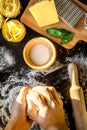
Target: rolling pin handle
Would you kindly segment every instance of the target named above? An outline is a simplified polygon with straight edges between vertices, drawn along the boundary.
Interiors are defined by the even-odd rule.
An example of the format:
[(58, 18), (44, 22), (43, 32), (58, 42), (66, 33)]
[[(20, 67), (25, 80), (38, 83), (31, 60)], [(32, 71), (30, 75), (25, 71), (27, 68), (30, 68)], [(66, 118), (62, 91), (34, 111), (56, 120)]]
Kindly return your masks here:
[(71, 82), (71, 86), (75, 87), (73, 86), (79, 86), (78, 73), (77, 66), (75, 64), (71, 63), (68, 65), (68, 71)]

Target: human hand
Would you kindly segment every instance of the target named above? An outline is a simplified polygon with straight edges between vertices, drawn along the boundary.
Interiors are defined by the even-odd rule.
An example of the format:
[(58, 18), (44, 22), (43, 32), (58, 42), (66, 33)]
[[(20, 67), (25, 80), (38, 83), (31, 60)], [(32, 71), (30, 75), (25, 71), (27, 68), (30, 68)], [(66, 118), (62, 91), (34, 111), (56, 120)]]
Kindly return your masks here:
[(60, 97), (56, 91), (54, 87), (50, 87), (46, 86), (48, 87), (37, 86), (37, 87), (32, 88), (27, 95), (27, 97), (26, 98), (28, 107), (27, 108), (27, 112), (29, 116), (33, 120), (37, 122), (40, 126), (46, 130), (68, 130), (68, 126), (67, 128), (65, 121), (65, 116), (63, 107), (63, 103)]
[(5, 128), (5, 130), (28, 130), (31, 124), (32, 124), (32, 120), (28, 119), (30, 120), (27, 119), (26, 112), (26, 106), (27, 108), (26, 103), (26, 97), (25, 99), (27, 92), (32, 88), (28, 87), (25, 87), (21, 89), (19, 94), (13, 104), (12, 109), (11, 117), (8, 123)]

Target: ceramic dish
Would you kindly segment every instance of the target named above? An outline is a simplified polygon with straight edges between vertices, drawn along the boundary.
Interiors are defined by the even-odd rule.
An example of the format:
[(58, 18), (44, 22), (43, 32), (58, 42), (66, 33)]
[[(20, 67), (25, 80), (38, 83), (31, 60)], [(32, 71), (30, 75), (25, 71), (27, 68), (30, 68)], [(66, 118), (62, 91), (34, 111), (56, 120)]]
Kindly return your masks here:
[(46, 69), (52, 65), (55, 61), (56, 57), (56, 50), (54, 45), (51, 41), (46, 38), (42, 37), (38, 37), (31, 39), (25, 46), (23, 52), (24, 61), (25, 61), (28, 66), (34, 69), (41, 70)]

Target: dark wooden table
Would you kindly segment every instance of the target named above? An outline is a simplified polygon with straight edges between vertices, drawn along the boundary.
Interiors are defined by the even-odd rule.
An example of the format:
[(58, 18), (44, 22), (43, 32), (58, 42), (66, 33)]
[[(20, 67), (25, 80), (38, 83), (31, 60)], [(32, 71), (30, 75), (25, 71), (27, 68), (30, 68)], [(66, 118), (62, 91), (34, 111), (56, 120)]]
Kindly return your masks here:
[[(77, 65), (79, 74), (79, 82), (83, 89), (86, 103), (86, 107), (87, 105), (87, 43), (86, 43), (83, 41), (79, 41), (75, 47), (73, 49), (69, 50), (66, 49), (62, 47), (55, 43), (54, 44), (56, 48), (57, 52), (57, 58), (55, 64), (47, 70), (41, 71), (34, 70), (28, 67), (25, 63), (23, 57), (23, 49), (26, 43), (31, 39), (38, 36), (42, 36), (41, 35), (37, 33), (30, 29), (31, 28), (26, 27), (27, 32), (26, 36), (22, 42), (18, 43), (14, 43), (8, 42), (4, 39), (0, 29), (0, 130), (2, 130), (5, 126), (9, 119), (9, 117), (11, 113), (11, 106), (13, 101), (21, 88), (28, 85), (33, 87), (39, 85), (53, 85), (60, 94), (62, 95), (64, 104), (64, 108), (66, 112), (66, 116), (68, 120), (69, 126), (71, 130), (75, 130), (75, 125), (73, 116), (71, 103), (69, 95), (70, 82), (67, 69), (69, 63), (73, 62), (74, 63)], [(22, 8), (20, 16), (16, 17), (19, 21), (20, 17), (24, 10), (26, 6), (29, 1), (27, 0), (22, 0), (21, 2)], [(87, 5), (87, 3), (85, 0), (84, 1)]]

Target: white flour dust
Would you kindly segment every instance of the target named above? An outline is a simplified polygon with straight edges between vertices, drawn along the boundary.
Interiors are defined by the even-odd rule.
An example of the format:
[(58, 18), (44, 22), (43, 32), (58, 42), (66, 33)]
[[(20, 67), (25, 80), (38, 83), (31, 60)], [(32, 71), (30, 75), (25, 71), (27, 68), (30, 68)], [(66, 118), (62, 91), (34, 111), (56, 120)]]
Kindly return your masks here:
[[(0, 83), (0, 119), (4, 127), (7, 122), (8, 122), (11, 111), (11, 109), (13, 101), (17, 96), (21, 88), (27, 86), (33, 86), (43, 85), (43, 86), (47, 84), (40, 82), (42, 81), (37, 81), (37, 76), (41, 76), (40, 75), (39, 71), (35, 70), (26, 69), (21, 67), (19, 72), (15, 72), (11, 73), (5, 81), (6, 82)], [(71, 62), (76, 64), (78, 68), (79, 73), (79, 77), (81, 84), (82, 82), (82, 87), (87, 87), (87, 57), (84, 57), (82, 53), (80, 53), (80, 55), (77, 54), (72, 57), (66, 57), (65, 60), (66, 63), (70, 63)], [(4, 47), (1, 47), (0, 50), (0, 71), (4, 71), (2, 70), (9, 68), (7, 67), (11, 67), (16, 63), (15, 59), (10, 50)], [(56, 70), (57, 69), (63, 68), (61, 67), (65, 66), (58, 61), (54, 63), (54, 65), (45, 71), (40, 72), (44, 74), (44, 75)], [(1, 124), (0, 126), (0, 130), (3, 130)], [(64, 75), (67, 76), (66, 74)], [(65, 78), (67, 77), (63, 77)]]
[[(31, 86), (33, 87), (39, 85), (44, 85), (44, 83), (41, 83), (35, 79), (36, 75), (39, 75), (39, 72), (34, 70), (26, 69), (21, 67), (19, 72), (15, 71), (14, 71), (11, 73), (9, 75), (5, 80), (6, 81), (1, 82), (0, 80), (0, 122), (1, 120), (0, 125), (0, 130), (3, 130), (3, 128), (6, 124), (8, 122), (11, 111), (11, 109), (13, 101), (17, 96), (21, 88), (27, 86)], [(0, 47), (0, 72), (3, 72), (10, 67), (14, 66), (16, 63), (15, 57), (13, 55), (12, 51), (8, 49), (5, 47)]]
[(5, 47), (0, 47), (0, 71), (4, 71), (3, 70), (8, 68), (9, 67), (13, 66), (16, 62), (14, 57), (13, 56), (11, 51)]
[[(0, 84), (0, 89), (1, 87), (0, 92), (1, 97), (0, 100), (0, 113), (2, 124), (4, 124), (5, 125), (7, 121), (8, 123), (10, 112), (11, 114), (11, 109), (13, 101), (17, 96), (21, 88), (27, 86), (32, 86), (32, 87), (40, 85), (45, 85), (45, 84), (40, 82), (35, 79), (36, 75), (39, 75), (38, 71), (33, 70), (29, 71), (30, 70), (24, 70), (26, 69), (22, 68), (21, 67), (20, 72), (17, 72), (12, 73), (5, 82), (1, 83)], [(22, 75), (20, 77), (19, 73)]]

